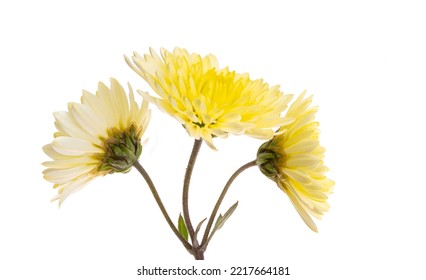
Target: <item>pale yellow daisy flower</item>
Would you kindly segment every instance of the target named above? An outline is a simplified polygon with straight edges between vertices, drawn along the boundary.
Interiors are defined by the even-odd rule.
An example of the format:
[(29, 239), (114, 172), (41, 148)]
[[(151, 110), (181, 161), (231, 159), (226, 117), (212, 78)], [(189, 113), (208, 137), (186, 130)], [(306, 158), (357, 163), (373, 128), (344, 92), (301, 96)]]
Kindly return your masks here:
[(329, 207), (327, 194), (331, 192), (334, 182), (326, 177), (325, 174), (328, 170), (323, 161), (325, 149), (319, 143), (319, 123), (313, 120), (317, 111), (317, 107), (311, 107), (312, 96), (304, 99), (305, 93), (304, 91), (290, 107), (286, 115), (292, 122), (281, 127), (278, 134), (259, 148), (257, 159), (257, 163), (262, 172), (269, 178), (276, 182), (279, 187), (287, 194), (296, 209), (304, 221), (313, 231), (317, 232), (317, 228), (311, 216), (320, 219), (324, 212), (328, 211)]
[(140, 91), (144, 98), (175, 118), (185, 127), (189, 135), (197, 139), (203, 138), (210, 147), (214, 148), (212, 137), (226, 137), (229, 133), (237, 135), (244, 134), (261, 139), (270, 139), (274, 134), (274, 129), (285, 124), (287, 120), (281, 116), (292, 96), (283, 94), (277, 86), (271, 87), (261, 80), (251, 80), (248, 74), (238, 74), (226, 68), (219, 70), (216, 58), (212, 54), (204, 57), (194, 53), (189, 53), (186, 49), (175, 48), (173, 53), (161, 48), (161, 57), (151, 48), (150, 53), (142, 56), (135, 52), (131, 60), (125, 56), (126, 61), (130, 67), (146, 81), (158, 95), (158, 98)]
[(129, 99), (122, 87), (115, 79), (111, 79), (111, 89), (101, 82), (95, 95), (83, 90), (81, 103), (68, 103), (68, 110), (54, 113), (55, 125), (58, 130), (54, 135), (54, 140), (49, 144), (43, 147), (44, 152), (53, 160), (42, 163), (47, 168), (43, 173), (46, 180), (54, 184), (54, 188), (58, 189), (58, 195), (52, 200), (59, 200), (59, 205), (71, 194), (79, 190), (95, 177), (117, 172), (128, 172), (133, 164), (139, 157), (142, 151), (140, 140), (146, 129), (150, 118), (150, 112), (147, 101), (143, 101), (140, 107), (136, 102), (132, 90), (129, 84)]

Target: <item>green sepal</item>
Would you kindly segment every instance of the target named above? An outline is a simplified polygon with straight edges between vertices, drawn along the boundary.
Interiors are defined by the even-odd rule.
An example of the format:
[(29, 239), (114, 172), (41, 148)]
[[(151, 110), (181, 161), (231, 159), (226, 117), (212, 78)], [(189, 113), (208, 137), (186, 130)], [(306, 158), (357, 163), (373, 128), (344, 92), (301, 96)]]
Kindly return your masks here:
[(129, 136), (125, 136), (125, 144), (128, 149), (130, 149), (130, 152), (134, 154), (135, 152), (135, 146), (132, 142)]
[(140, 156), (142, 152), (142, 144), (139, 142), (137, 142), (136, 150), (135, 152), (136, 158), (137, 160)]
[(115, 157), (125, 157), (126, 155), (122, 150), (119, 145), (115, 144), (111, 144), (109, 145), (113, 152)]
[(125, 156), (132, 157), (134, 157), (134, 152), (135, 148), (133, 146), (133, 150), (132, 152), (132, 148), (127, 146), (126, 144), (122, 143), (120, 143), (119, 146), (122, 151), (123, 152)]

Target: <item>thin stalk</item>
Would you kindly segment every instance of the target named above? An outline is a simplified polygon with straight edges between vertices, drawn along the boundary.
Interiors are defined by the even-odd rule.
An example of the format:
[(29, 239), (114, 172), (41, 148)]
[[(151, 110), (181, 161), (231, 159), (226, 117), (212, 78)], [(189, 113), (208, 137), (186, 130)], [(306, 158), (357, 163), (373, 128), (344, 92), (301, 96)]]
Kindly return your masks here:
[(195, 163), (198, 154), (202, 143), (202, 139), (196, 139), (194, 142), (193, 148), (186, 170), (183, 187), (182, 197), (183, 215), (188, 231), (190, 237), (192, 242), (192, 248), (194, 249), (198, 247), (198, 242), (195, 236), (194, 228), (193, 228), (189, 213), (189, 187), (192, 173)]
[(203, 237), (200, 247), (205, 251), (207, 247), (208, 243), (208, 239), (210, 232), (212, 226), (217, 213), (224, 198), (225, 197), (228, 190), (233, 182), (242, 172), (251, 167), (256, 166), (256, 160), (254, 160), (242, 166), (237, 170), (234, 173), (229, 179), (224, 188), (218, 199), (216, 204), (212, 212), (207, 225)]
[(182, 243), (185, 248), (191, 252), (192, 252), (192, 247), (190, 243), (186, 240), (184, 238), (174, 224), (170, 218), (167, 211), (166, 210), (156, 189), (150, 177), (146, 171), (138, 161), (136, 161), (133, 165), (140, 173), (143, 177), (147, 183), (160, 209), (162, 213), (168, 224), (174, 233)]

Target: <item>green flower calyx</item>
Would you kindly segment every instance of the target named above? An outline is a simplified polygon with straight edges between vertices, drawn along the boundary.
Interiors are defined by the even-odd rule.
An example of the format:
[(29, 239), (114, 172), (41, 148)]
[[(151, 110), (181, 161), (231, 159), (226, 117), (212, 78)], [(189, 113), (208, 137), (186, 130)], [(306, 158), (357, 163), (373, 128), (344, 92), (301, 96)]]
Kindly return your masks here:
[(262, 173), (270, 179), (275, 180), (279, 174), (279, 170), (277, 165), (277, 161), (285, 155), (277, 152), (277, 145), (271, 140), (266, 142), (260, 146), (258, 150), (257, 155), (256, 163)]
[(140, 133), (136, 130), (135, 126), (131, 125), (128, 129), (124, 131), (120, 131), (117, 129), (111, 129), (110, 134), (109, 132), (110, 137), (104, 142), (104, 147), (105, 153), (101, 160), (102, 163), (97, 170), (109, 173), (120, 172), (128, 172), (136, 161), (137, 161), (142, 151), (142, 146), (140, 142)]

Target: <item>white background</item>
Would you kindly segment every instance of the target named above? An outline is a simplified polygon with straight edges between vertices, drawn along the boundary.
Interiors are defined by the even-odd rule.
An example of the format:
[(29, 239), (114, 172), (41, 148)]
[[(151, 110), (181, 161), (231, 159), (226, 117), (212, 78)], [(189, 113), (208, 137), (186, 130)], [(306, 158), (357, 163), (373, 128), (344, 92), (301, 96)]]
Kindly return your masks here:
[[(0, 5), (1, 142), (0, 229), (0, 279), (142, 279), (135, 273), (142, 265), (172, 267), (193, 265), (227, 269), (233, 266), (289, 266), (290, 279), (425, 279), (425, 161), (425, 108), (424, 104), (426, 68), (425, 10), (420, 1), (217, 1), (3, 1)], [(220, 64), (240, 72), (249, 72), (252, 78), (263, 78), (271, 85), (279, 84), (284, 92), (298, 94), (306, 89), (315, 96), (314, 104), (320, 106), (321, 142), (327, 149), (325, 161), (330, 168), (329, 177), (336, 181), (335, 192), (330, 198), (331, 209), (318, 224), (319, 234), (312, 233), (304, 224), (285, 195), (255, 168), (249, 169), (236, 180), (224, 202), (222, 212), (239, 199), (240, 205), (223, 229), (217, 233), (206, 253), (206, 263), (195, 262), (170, 231), (145, 183), (136, 171), (99, 178), (66, 201), (61, 208), (49, 201), (55, 194), (51, 184), (43, 180), (41, 162), (48, 160), (40, 148), (51, 141), (54, 129), (52, 112), (66, 109), (67, 102), (78, 102), (83, 88), (94, 93), (99, 80), (108, 83), (111, 76), (123, 83), (130, 82), (134, 88), (152, 91), (124, 62), (123, 55), (131, 55), (133, 50), (145, 54), (150, 47), (172, 50), (176, 45), (204, 55), (214, 53)], [(177, 219), (180, 211), (181, 188), (185, 167), (193, 141), (176, 121), (152, 107), (153, 117), (146, 135), (149, 140), (140, 160), (151, 175), (172, 217)], [(225, 181), (238, 167), (254, 158), (261, 141), (244, 136), (232, 136), (227, 139), (216, 139), (217, 153), (203, 145), (196, 166), (190, 194), (190, 207), (194, 224), (208, 216)]]

